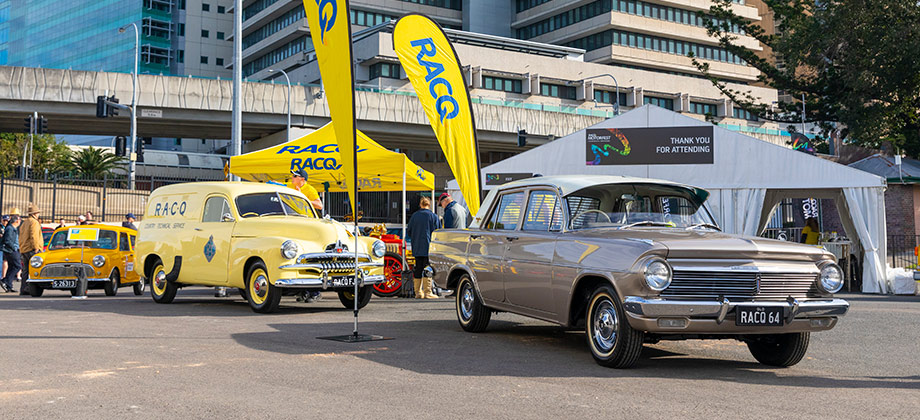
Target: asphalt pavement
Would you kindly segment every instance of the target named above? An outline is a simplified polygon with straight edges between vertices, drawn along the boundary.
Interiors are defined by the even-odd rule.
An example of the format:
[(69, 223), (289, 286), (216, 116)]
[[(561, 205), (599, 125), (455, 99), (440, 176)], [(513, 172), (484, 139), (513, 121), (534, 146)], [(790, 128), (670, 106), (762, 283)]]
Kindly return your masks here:
[(0, 293), (0, 419), (114, 418), (349, 418), (470, 418), (500, 419), (603, 418), (919, 418), (920, 410), (920, 297), (841, 295), (852, 303), (850, 312), (833, 331), (814, 334), (806, 358), (794, 367), (782, 369), (758, 365), (742, 343), (733, 340), (666, 342), (646, 346), (636, 369), (616, 370), (595, 365), (586, 346), (584, 333), (505, 313), (496, 314), (485, 334), (464, 333), (457, 324), (452, 300), (415, 300), (375, 297), (361, 313), (359, 332), (387, 336), (393, 340), (346, 344), (316, 338), (352, 333), (352, 316), (330, 292), (319, 303), (298, 303), (286, 297), (278, 314), (254, 314), (240, 297), (214, 298), (210, 289), (182, 289), (174, 304), (155, 304), (148, 295), (136, 298), (127, 287), (114, 298), (93, 290), (87, 300), (72, 300), (67, 292), (47, 291), (41, 299)]

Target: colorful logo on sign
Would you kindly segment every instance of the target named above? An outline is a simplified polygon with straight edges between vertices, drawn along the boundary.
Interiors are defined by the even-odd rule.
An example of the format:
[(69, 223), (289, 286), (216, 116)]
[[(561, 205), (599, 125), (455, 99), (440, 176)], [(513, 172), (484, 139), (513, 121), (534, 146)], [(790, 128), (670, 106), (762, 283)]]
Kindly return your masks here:
[[(425, 80), (429, 88), (429, 92), (436, 101), (435, 106), (440, 117), (440, 121), (443, 123), (445, 119), (454, 119), (459, 113), (459, 105), (457, 101), (453, 96), (454, 92), (454, 88), (446, 78), (440, 76), (444, 71), (444, 65), (440, 63), (423, 59), (423, 57), (436, 57), (437, 51), (434, 43), (431, 37), (410, 42), (411, 46), (420, 48), (416, 58), (419, 65), (425, 68), (427, 72)], [(445, 94), (438, 94), (436, 87), (443, 85)]]
[(613, 137), (620, 141), (623, 148), (619, 149), (608, 143), (601, 146), (595, 144), (590, 147), (595, 157), (594, 161), (588, 161), (586, 165), (600, 165), (601, 161), (601, 156), (610, 156), (611, 150), (623, 156), (627, 156), (630, 154), (631, 150), (627, 137), (618, 129), (608, 129)]
[(204, 254), (208, 262), (211, 262), (216, 253), (216, 247), (213, 240), (213, 235), (211, 235), (208, 241), (205, 245), (204, 250)]
[[(319, 20), (321, 29), (321, 41), (325, 46), (325, 42), (324, 38), (325, 34), (331, 30), (335, 24), (337, 13), (337, 2), (334, 0), (316, 0), (320, 14)], [(331, 6), (331, 13), (328, 15), (326, 14), (327, 6)]]

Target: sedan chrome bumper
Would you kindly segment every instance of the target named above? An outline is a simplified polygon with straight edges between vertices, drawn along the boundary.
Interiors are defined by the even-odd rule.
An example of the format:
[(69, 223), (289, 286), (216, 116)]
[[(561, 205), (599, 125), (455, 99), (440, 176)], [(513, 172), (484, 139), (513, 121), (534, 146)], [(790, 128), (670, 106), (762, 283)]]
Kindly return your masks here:
[[(329, 276), (322, 277), (312, 277), (292, 279), (277, 279), (274, 283), (275, 287), (298, 288), (320, 288), (324, 290), (333, 287), (334, 281), (333, 277)], [(359, 287), (377, 284), (386, 282), (386, 277), (383, 275), (364, 275), (358, 282)]]

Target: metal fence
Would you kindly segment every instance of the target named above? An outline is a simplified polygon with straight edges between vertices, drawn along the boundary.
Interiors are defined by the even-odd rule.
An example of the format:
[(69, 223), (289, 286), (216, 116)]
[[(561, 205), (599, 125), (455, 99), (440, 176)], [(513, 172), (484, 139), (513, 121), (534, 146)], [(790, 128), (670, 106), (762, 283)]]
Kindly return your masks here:
[(887, 235), (887, 246), (888, 256), (891, 266), (897, 268), (918, 269), (918, 257), (916, 253), (917, 246), (920, 245), (920, 235)]
[[(358, 205), (358, 211), (361, 216), (359, 222), (368, 223), (401, 223), (402, 213), (402, 192), (359, 192), (357, 197)], [(346, 192), (331, 192), (326, 194), (324, 201), (325, 212), (335, 219), (343, 220), (346, 214), (350, 214), (351, 210)], [(418, 203), (421, 196), (430, 197), (432, 192), (407, 192), (407, 217), (418, 209)]]
[(792, 227), (790, 228), (771, 228), (765, 229), (761, 236), (765, 238), (776, 239), (793, 242), (800, 242), (803, 227)]

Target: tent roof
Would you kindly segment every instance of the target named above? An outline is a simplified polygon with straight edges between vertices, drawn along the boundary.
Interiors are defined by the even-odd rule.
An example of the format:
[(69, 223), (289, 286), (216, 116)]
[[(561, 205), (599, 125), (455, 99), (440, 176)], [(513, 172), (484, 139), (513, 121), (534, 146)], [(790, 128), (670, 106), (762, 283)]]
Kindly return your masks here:
[(880, 154), (876, 154), (850, 164), (848, 166), (886, 178), (893, 181), (902, 178), (906, 180), (920, 178), (920, 161), (913, 159), (902, 157), (902, 161), (900, 169), (895, 163), (893, 157), (885, 156)]
[[(663, 179), (708, 189), (727, 188), (812, 189), (852, 187), (883, 187), (886, 181), (881, 177), (817, 157), (767, 142), (713, 125), (713, 164), (623, 165), (586, 165), (585, 130), (579, 131), (484, 168), (481, 172), (483, 177), (490, 173), (538, 173), (546, 176), (564, 174), (597, 175), (616, 175)], [(646, 105), (614, 118), (606, 120), (588, 128), (632, 128), (657, 127), (712, 126), (712, 124), (652, 105)], [(456, 190), (456, 180), (449, 182), (449, 189)], [(485, 185), (485, 177), (483, 183), (485, 189), (494, 187)]]
[[(334, 132), (329, 123), (313, 132), (297, 139), (268, 148), (230, 158), (230, 172), (244, 179), (252, 181), (285, 181), (291, 177), (291, 170), (298, 167), (304, 169), (308, 174), (308, 182), (322, 192), (324, 182), (330, 182), (329, 191), (345, 191), (346, 182), (352, 178), (341, 169), (341, 158)], [(406, 189), (411, 191), (432, 190), (434, 183), (434, 175), (415, 164), (403, 154), (390, 151), (377, 143), (358, 130), (357, 135), (358, 157), (358, 191), (401, 191), (403, 187), (403, 178), (405, 174)]]

